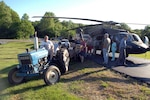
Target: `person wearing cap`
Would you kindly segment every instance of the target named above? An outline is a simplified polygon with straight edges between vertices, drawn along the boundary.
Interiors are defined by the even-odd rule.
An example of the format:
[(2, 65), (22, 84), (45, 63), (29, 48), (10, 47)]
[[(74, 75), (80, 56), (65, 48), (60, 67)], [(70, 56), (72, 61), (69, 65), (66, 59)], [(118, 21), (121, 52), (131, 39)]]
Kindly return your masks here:
[(50, 41), (48, 36), (47, 35), (44, 37), (44, 41), (41, 42), (40, 47), (41, 48), (46, 48), (44, 49), (48, 50), (48, 59), (49, 61), (53, 59), (52, 58), (54, 53), (54, 45), (52, 41)]
[(110, 45), (111, 41), (109, 37), (109, 35), (110, 34), (106, 33), (104, 35), (103, 47), (102, 52), (103, 50), (103, 57), (104, 61), (103, 64), (106, 65), (108, 64), (108, 58), (109, 54), (108, 56), (110, 49)]

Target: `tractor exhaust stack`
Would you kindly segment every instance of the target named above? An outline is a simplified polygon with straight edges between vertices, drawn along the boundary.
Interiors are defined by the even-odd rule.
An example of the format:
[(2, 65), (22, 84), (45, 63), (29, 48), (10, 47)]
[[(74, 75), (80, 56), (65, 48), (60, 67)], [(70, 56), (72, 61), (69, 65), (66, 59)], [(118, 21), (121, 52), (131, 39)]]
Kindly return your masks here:
[(34, 49), (37, 50), (39, 48), (38, 43), (37, 31), (36, 33), (35, 31), (34, 38)]

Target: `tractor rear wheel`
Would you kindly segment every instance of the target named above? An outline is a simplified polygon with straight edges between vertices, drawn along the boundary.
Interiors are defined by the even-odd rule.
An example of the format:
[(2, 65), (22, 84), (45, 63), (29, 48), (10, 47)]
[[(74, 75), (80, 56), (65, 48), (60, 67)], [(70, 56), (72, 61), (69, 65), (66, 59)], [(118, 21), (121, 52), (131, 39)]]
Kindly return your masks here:
[(60, 78), (61, 73), (60, 72), (60, 71), (56, 66), (52, 65), (49, 67), (48, 67), (44, 74), (44, 81), (46, 84), (47, 85), (52, 85), (58, 82)]
[(18, 73), (18, 69), (17, 68), (13, 68), (13, 70), (12, 68), (8, 74), (8, 80), (10, 84), (16, 85), (22, 83), (24, 81), (24, 77), (19, 76), (15, 75)]

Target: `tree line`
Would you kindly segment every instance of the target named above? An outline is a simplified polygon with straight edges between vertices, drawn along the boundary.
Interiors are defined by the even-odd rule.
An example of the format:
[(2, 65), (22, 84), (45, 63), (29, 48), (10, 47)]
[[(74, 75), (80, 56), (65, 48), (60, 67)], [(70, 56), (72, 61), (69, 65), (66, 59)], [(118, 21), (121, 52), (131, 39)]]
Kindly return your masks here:
[[(73, 23), (71, 20), (67, 21), (59, 21), (58, 18), (41, 18), (41, 20), (39, 21), (35, 21), (33, 22), (29, 20), (29, 16), (25, 13), (22, 17), (20, 20), (20, 18), (16, 12), (8, 6), (6, 5), (4, 1), (1, 1), (0, 4), (0, 24), (0, 39), (25, 39), (29, 38), (34, 35), (35, 31), (38, 33), (38, 37), (39, 37), (43, 38), (46, 34), (47, 35), (51, 37), (56, 37), (60, 36), (67, 37), (71, 35), (72, 36), (74, 36), (76, 34), (76, 30), (71, 30), (68, 29), (76, 28), (74, 27), (84, 26), (83, 24), (77, 23)], [(131, 32), (137, 33), (137, 34), (141, 36), (141, 37), (146, 35), (149, 39), (150, 37), (150, 26), (146, 26), (145, 29), (141, 30), (143, 29), (139, 30), (140, 29), (133, 30), (126, 24), (125, 23), (121, 23), (121, 28), (122, 28)], [(44, 17), (56, 17), (56, 15), (52, 12), (46, 12), (44, 15)], [(65, 30), (69, 30), (67, 31)]]
[[(19, 17), (17, 13), (4, 3), (4, 1), (1, 1), (0, 4), (0, 23), (0, 38), (3, 39), (3, 38), (8, 39), (24, 39), (29, 38), (34, 35), (35, 31), (38, 33), (38, 37), (44, 37), (44, 35), (50, 35), (48, 36), (53, 37), (63, 36), (65, 37), (69, 35), (75, 35), (76, 32), (74, 30), (66, 31), (66, 30), (80, 26), (84, 26), (82, 24), (78, 24), (74, 23), (71, 21), (64, 21), (60, 22), (57, 18), (41, 18), (41, 20), (39, 21), (35, 21), (33, 22), (29, 20), (29, 16), (25, 13), (22, 17), (21, 20)], [(46, 12), (44, 15), (44, 17), (56, 17), (54, 13), (52, 12)]]

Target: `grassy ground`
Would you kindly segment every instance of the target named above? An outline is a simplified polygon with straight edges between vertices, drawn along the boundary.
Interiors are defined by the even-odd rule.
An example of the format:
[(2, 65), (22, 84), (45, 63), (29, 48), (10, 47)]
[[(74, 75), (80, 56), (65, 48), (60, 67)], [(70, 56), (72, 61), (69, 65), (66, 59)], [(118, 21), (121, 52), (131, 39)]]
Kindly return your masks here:
[(150, 87), (145, 84), (142, 84), (133, 79), (121, 77), (123, 76), (119, 74), (112, 71), (111, 70), (97, 64), (88, 60), (87, 60), (83, 63), (76, 62), (72, 63), (71, 63), (69, 71), (65, 75), (61, 76), (60, 82), (54, 85), (50, 86), (45, 86), (45, 84), (42, 78), (40, 77), (35, 77), (30, 79), (26, 82), (15, 86), (10, 85), (7, 80), (7, 76), (10, 69), (18, 64), (17, 58), (17, 54), (20, 53), (25, 52), (26, 47), (27, 48), (32, 48), (33, 43), (29, 42), (8, 42), (8, 43), (1, 45), (0, 46), (0, 100), (146, 100), (150, 99)]
[(129, 54), (132, 56), (141, 58), (150, 59), (150, 51), (142, 54)]

